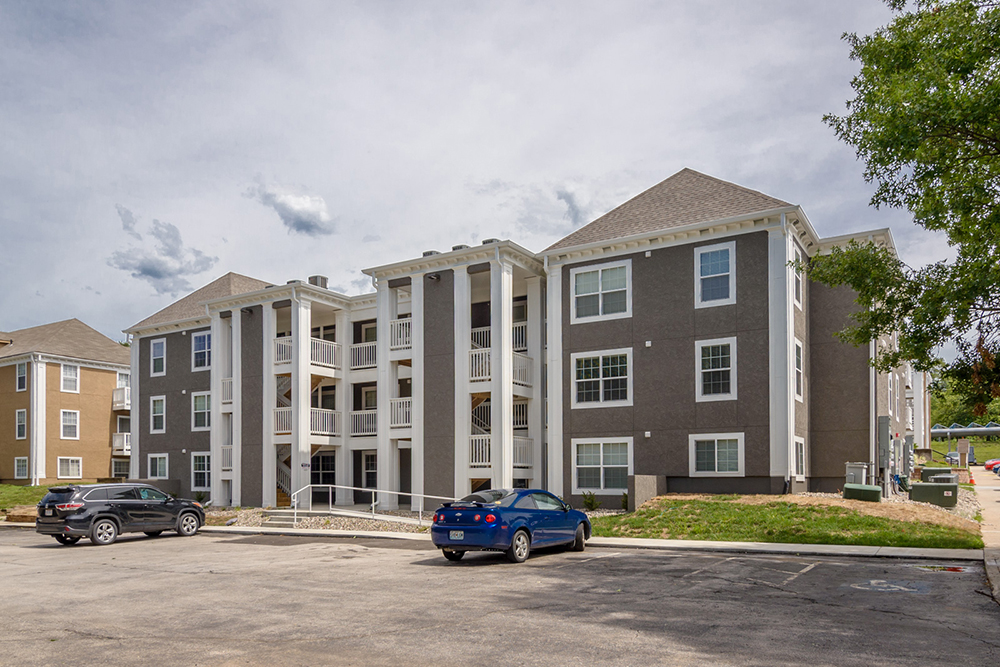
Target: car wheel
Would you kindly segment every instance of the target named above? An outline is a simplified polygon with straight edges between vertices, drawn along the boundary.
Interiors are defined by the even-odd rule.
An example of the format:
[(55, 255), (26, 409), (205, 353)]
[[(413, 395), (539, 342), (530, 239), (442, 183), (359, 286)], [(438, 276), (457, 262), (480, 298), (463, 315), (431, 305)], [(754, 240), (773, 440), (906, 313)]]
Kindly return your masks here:
[(585, 530), (582, 523), (576, 528), (575, 539), (571, 547), (571, 551), (582, 552), (585, 548)]
[(111, 519), (99, 519), (92, 527), (90, 537), (92, 543), (99, 546), (104, 546), (112, 544), (116, 541), (118, 534), (118, 529), (116, 524)]
[(189, 512), (184, 514), (179, 517), (177, 531), (179, 535), (186, 536), (192, 536), (197, 533), (200, 527), (198, 519), (194, 514)]
[(510, 548), (505, 552), (509, 561), (513, 563), (521, 563), (528, 559), (530, 551), (530, 538), (526, 530), (518, 530), (513, 537)]
[(443, 554), (446, 559), (450, 561), (455, 562), (460, 561), (464, 556), (466, 552), (464, 551), (459, 551), (443, 550)]
[(154, 531), (146, 531), (143, 533), (149, 537), (156, 537), (160, 535), (163, 531), (161, 530), (158, 530)]
[(81, 538), (76, 536), (57, 535), (55, 538), (61, 545), (73, 545), (77, 543)]

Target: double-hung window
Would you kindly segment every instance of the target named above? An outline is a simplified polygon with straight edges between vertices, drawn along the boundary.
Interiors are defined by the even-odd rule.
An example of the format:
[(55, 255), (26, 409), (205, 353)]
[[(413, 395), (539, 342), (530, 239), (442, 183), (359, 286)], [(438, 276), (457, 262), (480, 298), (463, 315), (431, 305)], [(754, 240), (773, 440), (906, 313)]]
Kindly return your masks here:
[(210, 454), (206, 452), (201, 453), (192, 453), (192, 479), (191, 486), (192, 490), (199, 490), (206, 491), (210, 489)]
[(27, 387), (27, 362), (16, 363), (16, 391), (19, 392), (25, 391)]
[(71, 393), (79, 393), (79, 366), (68, 364), (61, 364), (61, 391)]
[(15, 457), (15, 479), (28, 479), (28, 457)]
[(794, 440), (795, 448), (795, 475), (798, 481), (803, 481), (805, 474), (805, 442), (803, 438), (796, 437)]
[(79, 440), (79, 411), (67, 410), (61, 410), (61, 439), (68, 440)]
[(364, 488), (377, 488), (377, 453), (366, 453), (363, 454), (363, 462)]
[(15, 435), (16, 439), (21, 440), (26, 439), (27, 425), (27, 413), (26, 409), (20, 409), (15, 411)]
[(689, 473), (691, 477), (702, 476), (744, 476), (744, 433), (724, 433), (722, 434), (690, 434), (689, 439)]
[(148, 457), (148, 479), (168, 479), (168, 454), (150, 454)]
[(574, 383), (572, 403), (573, 408), (624, 406), (632, 405), (632, 348), (572, 354), (571, 360), (574, 371)]
[(82, 478), (82, 458), (76, 457), (57, 457), (57, 476), (61, 479), (67, 478), (72, 479), (78, 479)]
[(798, 401), (803, 401), (804, 391), (804, 362), (803, 345), (801, 341), (795, 338), (795, 357), (794, 361), (795, 365), (795, 396)]
[(631, 317), (631, 260), (570, 269), (570, 280), (572, 287), (572, 296), (571, 323), (599, 320)]
[(112, 477), (119, 478), (125, 478), (129, 477), (130, 471), (130, 461), (127, 459), (112, 459)]
[(166, 356), (166, 339), (161, 338), (150, 341), (150, 376), (164, 376), (166, 372), (165, 360)]
[(737, 345), (735, 337), (696, 341), (696, 402), (731, 400), (737, 399)]
[(201, 332), (192, 335), (192, 371), (196, 371), (207, 370), (211, 368), (211, 332)]
[(736, 300), (736, 270), (735, 265), (736, 247), (735, 240), (725, 243), (703, 246), (695, 248), (695, 308), (735, 304)]
[(209, 392), (199, 392), (191, 394), (192, 404), (192, 420), (191, 431), (205, 431), (210, 430), (211, 422), (211, 397)]
[(605, 438), (601, 439), (576, 439), (572, 441), (574, 461), (573, 494), (586, 492), (600, 493), (604, 492), (619, 493), (627, 489), (627, 480), (632, 471), (632, 438)]
[(150, 434), (165, 433), (165, 396), (155, 396), (150, 398)]

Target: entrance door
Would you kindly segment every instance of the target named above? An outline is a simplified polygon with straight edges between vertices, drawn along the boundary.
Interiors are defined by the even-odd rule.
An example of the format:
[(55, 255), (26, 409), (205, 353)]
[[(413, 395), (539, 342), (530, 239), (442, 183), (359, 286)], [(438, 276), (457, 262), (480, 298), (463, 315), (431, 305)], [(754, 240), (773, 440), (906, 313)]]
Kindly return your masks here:
[[(353, 463), (355, 487), (377, 488), (377, 451), (353, 451)], [(359, 504), (367, 504), (372, 502), (372, 493), (367, 491), (354, 491), (354, 503)]]
[[(336, 484), (335, 452), (322, 451), (311, 457), (311, 484), (316, 485)], [(327, 504), (331, 497), (335, 500), (336, 490), (325, 488), (312, 488), (313, 504)]]

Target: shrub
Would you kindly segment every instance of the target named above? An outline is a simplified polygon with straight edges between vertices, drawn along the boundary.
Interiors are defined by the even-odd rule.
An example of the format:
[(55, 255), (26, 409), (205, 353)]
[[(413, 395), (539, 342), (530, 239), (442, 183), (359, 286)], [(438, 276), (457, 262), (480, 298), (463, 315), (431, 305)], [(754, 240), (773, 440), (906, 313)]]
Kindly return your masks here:
[(583, 492), (583, 504), (585, 509), (591, 511), (596, 510), (600, 507), (602, 503), (598, 500), (593, 492)]
[(624, 492), (622, 495), (621, 502), (621, 507), (622, 509), (627, 511), (628, 509), (628, 492)]

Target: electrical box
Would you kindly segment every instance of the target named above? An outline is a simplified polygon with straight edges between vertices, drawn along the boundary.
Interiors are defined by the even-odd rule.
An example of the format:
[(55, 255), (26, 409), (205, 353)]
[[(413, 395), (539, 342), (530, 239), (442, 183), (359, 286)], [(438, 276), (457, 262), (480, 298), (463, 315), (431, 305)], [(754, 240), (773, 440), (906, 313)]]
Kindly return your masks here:
[(887, 416), (879, 416), (877, 426), (878, 468), (885, 469), (889, 467), (890, 457), (890, 418)]
[(846, 484), (852, 484), (865, 485), (867, 482), (867, 474), (868, 464), (864, 462), (846, 462)]
[(958, 484), (917, 483), (912, 485), (909, 496), (910, 500), (926, 502), (943, 507), (956, 507), (958, 498)]

